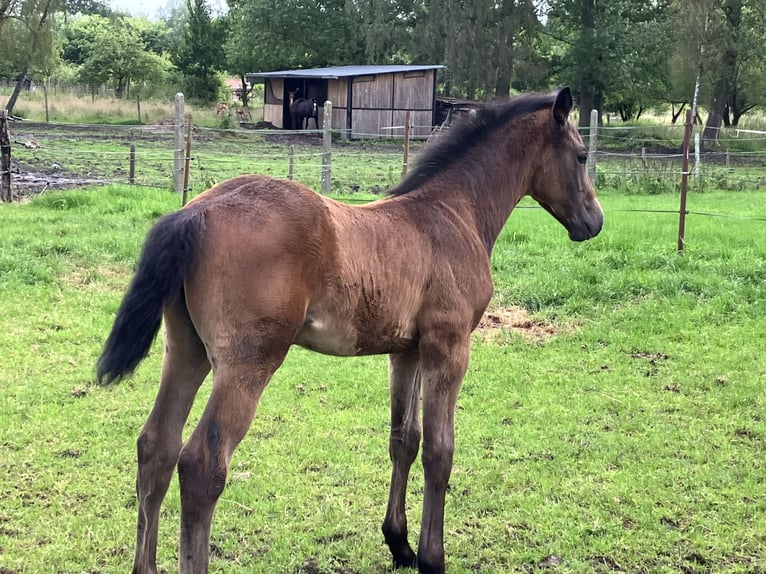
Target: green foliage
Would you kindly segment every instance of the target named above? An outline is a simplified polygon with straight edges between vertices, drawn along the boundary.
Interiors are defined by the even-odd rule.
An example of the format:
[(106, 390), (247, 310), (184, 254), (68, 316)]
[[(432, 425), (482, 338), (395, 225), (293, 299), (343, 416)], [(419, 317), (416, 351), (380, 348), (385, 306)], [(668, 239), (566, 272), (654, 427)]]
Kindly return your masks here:
[(106, 83), (113, 84), (116, 98), (123, 97), (131, 84), (137, 91), (159, 85), (166, 80), (172, 64), (164, 57), (148, 48), (141, 31), (147, 29), (143, 21), (125, 17), (107, 18), (97, 15), (74, 18), (65, 30), (67, 40), (64, 45), (64, 56), (68, 62), (77, 66), (77, 76), (80, 81), (90, 86), (97, 87)]
[[(549, 15), (548, 28), (558, 42), (554, 63), (559, 83), (572, 86), (580, 98), (583, 109), (613, 110), (629, 121), (639, 110), (649, 107), (662, 100), (667, 90), (668, 79), (667, 62), (673, 46), (667, 39), (669, 32), (667, 2), (648, 3), (641, 0), (622, 0), (610, 2), (595, 2), (591, 0), (565, 0), (553, 3)], [(588, 116), (583, 114), (580, 119), (581, 125), (588, 125)]]
[(230, 29), (226, 49), (230, 70), (237, 73), (297, 68), (306, 68), (363, 62), (366, 58), (360, 47), (364, 45), (364, 39), (356, 28), (344, 0), (332, 0), (328, 2), (304, 2), (300, 0), (255, 0), (231, 2), (229, 15)]
[(187, 0), (187, 10), (188, 18), (184, 28), (183, 39), (171, 58), (183, 75), (183, 90), (187, 97), (205, 102), (212, 102), (219, 99), (223, 84), (217, 73), (218, 69), (223, 67), (224, 57), (223, 47), (225, 32), (221, 20), (213, 20), (205, 0)]
[[(505, 0), (498, 2), (483, 0), (465, 2), (451, 1), (429, 3), (430, 9), (425, 27), (428, 35), (442, 38), (444, 62), (447, 66), (446, 79), (453, 94), (470, 98), (496, 95), (503, 98), (509, 94), (511, 80), (514, 76), (514, 65), (525, 60), (532, 49), (532, 38), (536, 37), (541, 26), (536, 16), (534, 4), (529, 0)], [(429, 55), (437, 61), (443, 56), (437, 52)]]
[(56, 58), (55, 13), (63, 7), (62, 0), (29, 0), (23, 1), (7, 0), (0, 3), (0, 78), (9, 78), (16, 79), (21, 73), (28, 74), (30, 71), (47, 75), (55, 68)]

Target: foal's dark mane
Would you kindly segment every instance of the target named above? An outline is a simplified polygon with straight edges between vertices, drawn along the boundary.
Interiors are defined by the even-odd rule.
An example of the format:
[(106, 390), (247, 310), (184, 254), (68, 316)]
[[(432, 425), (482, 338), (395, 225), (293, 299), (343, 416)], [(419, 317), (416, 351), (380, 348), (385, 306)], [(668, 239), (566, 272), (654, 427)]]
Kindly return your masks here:
[(447, 135), (422, 151), (415, 166), (401, 182), (387, 192), (389, 196), (398, 196), (406, 194), (418, 188), (426, 181), (440, 173), (462, 157), (475, 145), (480, 143), (496, 130), (517, 117), (532, 113), (553, 105), (556, 98), (555, 94), (530, 94), (514, 98), (500, 105), (490, 105), (479, 110), (475, 116), (450, 129)]

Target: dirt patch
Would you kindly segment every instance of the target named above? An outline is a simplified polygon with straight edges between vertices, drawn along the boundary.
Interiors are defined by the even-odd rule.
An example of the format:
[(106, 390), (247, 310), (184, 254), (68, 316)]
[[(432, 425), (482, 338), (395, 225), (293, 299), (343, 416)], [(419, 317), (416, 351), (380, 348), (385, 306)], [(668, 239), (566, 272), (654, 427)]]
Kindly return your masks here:
[(520, 307), (510, 306), (508, 307), (492, 308), (487, 310), (481, 320), (476, 330), (479, 335), (489, 340), (495, 339), (505, 330), (510, 330), (521, 335), (525, 339), (532, 342), (540, 342), (554, 337), (562, 331), (561, 327), (545, 321), (533, 318), (526, 310)]
[(98, 185), (107, 183), (100, 179), (78, 177), (69, 174), (54, 167), (48, 170), (27, 171), (25, 166), (15, 165), (12, 169), (12, 186), (14, 197), (18, 200), (22, 200), (31, 196), (42, 194), (49, 190), (58, 190), (71, 189), (91, 185)]

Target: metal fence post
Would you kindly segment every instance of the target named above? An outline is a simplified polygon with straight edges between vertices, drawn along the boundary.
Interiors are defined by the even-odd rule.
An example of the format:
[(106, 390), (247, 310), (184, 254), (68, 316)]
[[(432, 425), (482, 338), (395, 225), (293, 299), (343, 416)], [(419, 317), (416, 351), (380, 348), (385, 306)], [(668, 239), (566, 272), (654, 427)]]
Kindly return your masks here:
[(174, 155), (173, 178), (173, 188), (175, 192), (181, 193), (183, 189), (184, 150), (183, 147), (183, 135), (182, 131), (184, 118), (183, 119), (184, 107), (184, 95), (178, 92), (175, 96), (175, 122)]
[(679, 224), (677, 250), (679, 254), (683, 253), (685, 232), (686, 203), (688, 186), (689, 166), (689, 151), (692, 128), (692, 111), (688, 109), (686, 117), (685, 131), (683, 145), (682, 174), (679, 214)]
[(589, 148), (587, 162), (587, 171), (591, 180), (595, 185), (596, 177), (596, 156), (597, 142), (598, 120), (598, 110), (593, 109), (590, 114), (589, 143)]
[(323, 194), (329, 194), (332, 188), (331, 173), (331, 159), (332, 137), (332, 102), (328, 100), (324, 103), (323, 120), (323, 146), (322, 171), (321, 189)]
[(189, 185), (189, 177), (191, 153), (192, 137), (192, 114), (188, 114), (187, 119), (187, 131), (185, 147), (184, 164), (183, 178), (182, 201), (182, 207), (186, 205), (188, 197)]

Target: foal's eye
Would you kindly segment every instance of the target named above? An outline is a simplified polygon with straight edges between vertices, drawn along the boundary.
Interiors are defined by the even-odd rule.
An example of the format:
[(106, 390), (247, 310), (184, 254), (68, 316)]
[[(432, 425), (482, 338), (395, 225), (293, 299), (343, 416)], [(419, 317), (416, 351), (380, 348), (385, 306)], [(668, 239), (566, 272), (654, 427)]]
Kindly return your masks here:
[(583, 164), (585, 164), (587, 161), (587, 153), (582, 153), (578, 155), (577, 159), (578, 163)]

